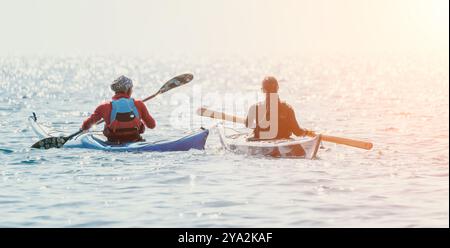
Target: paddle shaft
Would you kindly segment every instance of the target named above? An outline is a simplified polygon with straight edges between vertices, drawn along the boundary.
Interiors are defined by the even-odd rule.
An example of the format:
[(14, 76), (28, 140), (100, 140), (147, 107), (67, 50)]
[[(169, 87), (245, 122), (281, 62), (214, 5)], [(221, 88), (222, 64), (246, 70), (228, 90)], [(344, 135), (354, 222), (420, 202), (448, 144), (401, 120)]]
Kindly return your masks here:
[(239, 117), (220, 112), (215, 111), (204, 108), (200, 108), (197, 110), (197, 114), (201, 116), (228, 121), (236, 123), (238, 123), (246, 125), (246, 119)]
[(345, 145), (363, 149), (367, 150), (371, 150), (373, 146), (374, 145), (370, 142), (352, 139), (340, 137), (333, 136), (321, 134), (321, 139), (328, 142)]
[[(322, 140), (328, 142), (350, 146), (363, 149), (370, 150), (373, 146), (373, 144), (369, 142), (358, 140), (333, 136), (325, 135), (322, 134), (321, 137)], [(246, 125), (246, 119), (239, 117), (211, 110), (204, 108), (199, 108), (197, 112), (198, 115), (215, 119), (218, 119)], [(315, 136), (310, 134), (307, 136)]]
[(82, 133), (84, 131), (80, 129), (80, 130), (75, 133), (70, 135), (65, 138), (68, 140), (69, 140), (78, 135)]

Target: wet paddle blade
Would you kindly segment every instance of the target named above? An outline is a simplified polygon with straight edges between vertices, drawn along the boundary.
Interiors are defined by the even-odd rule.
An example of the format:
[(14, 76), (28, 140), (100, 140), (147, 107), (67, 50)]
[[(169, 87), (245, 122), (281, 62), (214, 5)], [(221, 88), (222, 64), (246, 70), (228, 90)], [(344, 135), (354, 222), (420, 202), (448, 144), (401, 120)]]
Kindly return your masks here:
[(173, 78), (167, 82), (160, 88), (159, 93), (163, 93), (177, 87), (188, 83), (193, 79), (193, 75), (191, 74), (183, 74)]
[(67, 142), (68, 138), (66, 137), (50, 137), (41, 140), (32, 145), (31, 148), (44, 149), (56, 148), (60, 148)]

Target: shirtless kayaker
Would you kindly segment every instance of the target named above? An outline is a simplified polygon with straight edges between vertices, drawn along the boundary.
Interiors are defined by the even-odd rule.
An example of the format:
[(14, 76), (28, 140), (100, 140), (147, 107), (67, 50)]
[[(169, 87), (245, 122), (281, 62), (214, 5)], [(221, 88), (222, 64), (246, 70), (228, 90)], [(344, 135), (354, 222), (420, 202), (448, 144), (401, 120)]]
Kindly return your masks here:
[(297, 122), (293, 108), (289, 105), (279, 99), (278, 90), (279, 89), (278, 82), (275, 77), (269, 76), (262, 81), (262, 90), (265, 95), (265, 101), (252, 105), (249, 110), (246, 120), (246, 126), (254, 129), (253, 133), (254, 135), (253, 139), (261, 139), (265, 140), (278, 139), (288, 139), (293, 134), (297, 136), (314, 135), (314, 132), (301, 128)]
[(82, 129), (86, 131), (93, 125), (102, 119), (105, 121), (103, 133), (108, 139), (109, 142), (118, 143), (134, 142), (143, 140), (140, 134), (144, 133), (145, 129), (144, 125), (151, 129), (155, 128), (156, 124), (154, 119), (149, 113), (145, 105), (142, 101), (131, 98), (133, 85), (132, 80), (124, 76), (121, 76), (112, 82), (111, 88), (115, 93), (111, 101), (100, 104), (96, 109), (92, 115), (83, 122)]

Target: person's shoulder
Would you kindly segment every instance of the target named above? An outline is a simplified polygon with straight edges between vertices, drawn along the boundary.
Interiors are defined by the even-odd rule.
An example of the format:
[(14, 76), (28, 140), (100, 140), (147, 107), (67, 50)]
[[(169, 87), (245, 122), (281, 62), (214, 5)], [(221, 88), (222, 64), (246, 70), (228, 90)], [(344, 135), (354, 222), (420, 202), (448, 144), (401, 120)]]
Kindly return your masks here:
[(111, 101), (108, 101), (106, 100), (102, 102), (98, 105), (97, 109), (98, 108), (102, 108), (109, 107), (111, 105)]
[(281, 101), (281, 105), (285, 108), (289, 110), (293, 110), (293, 107), (285, 101)]
[(139, 107), (146, 107), (146, 106), (142, 100), (138, 99), (133, 99), (136, 106)]

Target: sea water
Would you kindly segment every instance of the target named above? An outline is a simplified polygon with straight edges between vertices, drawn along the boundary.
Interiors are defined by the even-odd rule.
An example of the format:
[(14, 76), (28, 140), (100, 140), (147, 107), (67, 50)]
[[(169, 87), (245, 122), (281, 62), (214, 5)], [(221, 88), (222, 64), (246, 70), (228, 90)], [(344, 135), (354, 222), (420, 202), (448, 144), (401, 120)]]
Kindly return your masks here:
[[(0, 227), (449, 227), (449, 72), (448, 57), (393, 56), (385, 57), (341, 57), (288, 56), (277, 58), (229, 58), (179, 57), (163, 58), (150, 56), (132, 57), (105, 56), (19, 57), (0, 57)], [(278, 77), (280, 84), (280, 97), (291, 105), (301, 126), (326, 134), (370, 140), (375, 147), (369, 151), (324, 142), (316, 160), (281, 159), (233, 154), (223, 149), (213, 127), (205, 151), (154, 153), (112, 153), (82, 149), (33, 150), (29, 147), (38, 139), (26, 120), (35, 111), (40, 122), (68, 134), (75, 132), (98, 104), (112, 97), (108, 84), (122, 73), (135, 80), (134, 97), (143, 98), (156, 92), (164, 82), (175, 76), (187, 72), (194, 73), (194, 79), (190, 84), (160, 95), (146, 104), (157, 123), (156, 129), (147, 131), (144, 136), (148, 140), (174, 139), (200, 127), (212, 127), (216, 122), (195, 117), (195, 110), (202, 105), (244, 116), (248, 106), (260, 90), (260, 81), (267, 75)], [(92, 130), (101, 131), (101, 125)]]

